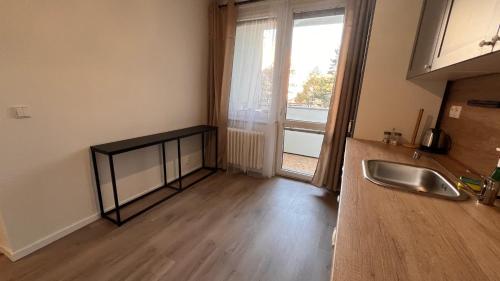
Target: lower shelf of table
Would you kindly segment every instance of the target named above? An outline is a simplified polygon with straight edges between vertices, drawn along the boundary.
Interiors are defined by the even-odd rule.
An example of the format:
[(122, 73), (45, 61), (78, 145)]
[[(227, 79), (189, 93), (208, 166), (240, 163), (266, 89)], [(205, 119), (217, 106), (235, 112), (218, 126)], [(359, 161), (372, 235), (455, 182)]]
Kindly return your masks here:
[(179, 179), (175, 180), (163, 186), (149, 192), (141, 196), (119, 206), (120, 220), (122, 222), (118, 222), (116, 208), (108, 211), (103, 215), (103, 218), (107, 219), (118, 225), (124, 224), (139, 215), (149, 210), (163, 202), (171, 198), (204, 179), (216, 173), (215, 168), (201, 168), (182, 176), (181, 180), (182, 184), (182, 189), (179, 188)]

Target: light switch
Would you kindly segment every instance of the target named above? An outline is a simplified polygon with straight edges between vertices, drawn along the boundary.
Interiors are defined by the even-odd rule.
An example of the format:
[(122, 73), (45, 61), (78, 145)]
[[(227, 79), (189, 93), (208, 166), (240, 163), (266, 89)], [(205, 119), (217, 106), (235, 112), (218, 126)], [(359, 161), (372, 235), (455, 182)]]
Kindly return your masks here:
[(449, 115), (450, 118), (454, 118), (459, 119), (460, 117), (461, 112), (462, 108), (462, 106), (451, 106), (450, 110)]
[(31, 113), (30, 108), (26, 105), (18, 105), (12, 107), (15, 115), (15, 118), (20, 119), (27, 118), (31, 118)]

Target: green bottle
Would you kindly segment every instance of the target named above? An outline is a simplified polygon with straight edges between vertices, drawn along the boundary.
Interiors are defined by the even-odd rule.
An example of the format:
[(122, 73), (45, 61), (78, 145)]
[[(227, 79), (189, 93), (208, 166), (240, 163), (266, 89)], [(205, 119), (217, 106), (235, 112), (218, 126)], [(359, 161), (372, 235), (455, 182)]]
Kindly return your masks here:
[[(491, 175), (491, 178), (496, 181), (500, 181), (500, 159), (499, 157), (499, 161), (496, 168), (494, 170)], [(500, 152), (500, 148), (496, 148), (497, 152)]]

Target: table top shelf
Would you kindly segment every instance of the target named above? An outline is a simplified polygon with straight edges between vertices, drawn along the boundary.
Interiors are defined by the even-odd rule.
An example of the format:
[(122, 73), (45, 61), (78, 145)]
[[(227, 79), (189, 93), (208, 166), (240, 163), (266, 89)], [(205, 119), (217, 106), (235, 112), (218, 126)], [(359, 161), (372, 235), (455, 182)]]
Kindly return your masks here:
[(117, 154), (158, 144), (165, 142), (187, 137), (211, 131), (215, 131), (218, 127), (206, 125), (200, 125), (182, 129), (144, 136), (97, 145), (91, 147), (91, 149), (100, 153), (107, 154)]

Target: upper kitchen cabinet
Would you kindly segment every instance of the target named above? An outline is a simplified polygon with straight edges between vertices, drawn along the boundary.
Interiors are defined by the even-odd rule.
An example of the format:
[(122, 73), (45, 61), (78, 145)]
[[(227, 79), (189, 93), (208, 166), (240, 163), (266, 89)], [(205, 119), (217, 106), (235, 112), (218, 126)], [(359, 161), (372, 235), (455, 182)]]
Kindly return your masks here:
[(500, 52), (496, 53), (500, 48), (500, 43), (498, 39), (500, 23), (500, 0), (426, 0), (424, 2), (421, 19), (408, 74), (408, 78), (422, 78), (446, 80), (450, 80), (492, 73), (500, 73)]
[(448, 4), (448, 0), (429, 0), (424, 2), (420, 22), (419, 29), (415, 43), (412, 60), (409, 68), (408, 77), (414, 77), (430, 71), (435, 54), (434, 53), (437, 47), (442, 23), (444, 20), (446, 9)]
[(492, 19), (492, 21), (489, 26), (490, 30), (489, 29), (488, 35), (493, 34), (494, 36), (490, 39), (495, 42), (493, 48), (493, 52), (500, 51), (500, 1), (497, 1), (495, 9), (494, 16)]
[(447, 21), (442, 25), (441, 38), (441, 45), (439, 46), (433, 63), (430, 69), (437, 69), (473, 58), (492, 52), (492, 45), (488, 45), (487, 41), (493, 37), (497, 32), (491, 33), (491, 26), (494, 19), (496, 5), (500, 0), (483, 0), (479, 1), (469, 0), (455, 0), (448, 3)]

